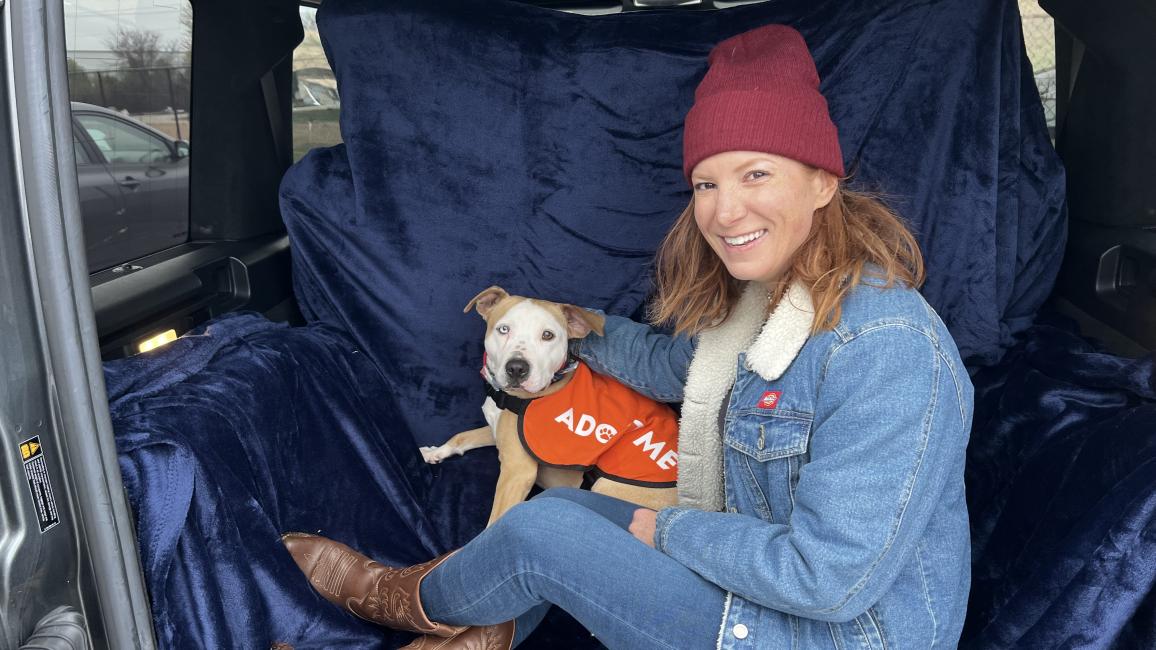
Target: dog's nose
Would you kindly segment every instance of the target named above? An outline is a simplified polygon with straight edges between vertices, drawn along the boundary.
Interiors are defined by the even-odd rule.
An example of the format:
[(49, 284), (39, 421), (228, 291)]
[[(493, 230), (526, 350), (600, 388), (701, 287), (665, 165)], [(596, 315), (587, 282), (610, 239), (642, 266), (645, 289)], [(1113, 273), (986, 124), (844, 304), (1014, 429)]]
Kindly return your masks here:
[(528, 376), (530, 369), (529, 363), (525, 359), (515, 358), (510, 360), (506, 363), (505, 370), (506, 374), (510, 380), (516, 383), (520, 382)]

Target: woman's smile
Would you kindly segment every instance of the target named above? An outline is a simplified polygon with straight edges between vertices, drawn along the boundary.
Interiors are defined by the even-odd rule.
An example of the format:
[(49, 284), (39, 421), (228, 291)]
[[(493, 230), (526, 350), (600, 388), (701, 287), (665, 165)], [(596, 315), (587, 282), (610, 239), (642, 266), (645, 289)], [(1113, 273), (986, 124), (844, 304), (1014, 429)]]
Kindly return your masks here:
[(765, 229), (761, 229), (756, 231), (736, 236), (723, 236), (721, 237), (728, 250), (738, 252), (748, 250), (755, 247), (764, 237), (769, 232)]

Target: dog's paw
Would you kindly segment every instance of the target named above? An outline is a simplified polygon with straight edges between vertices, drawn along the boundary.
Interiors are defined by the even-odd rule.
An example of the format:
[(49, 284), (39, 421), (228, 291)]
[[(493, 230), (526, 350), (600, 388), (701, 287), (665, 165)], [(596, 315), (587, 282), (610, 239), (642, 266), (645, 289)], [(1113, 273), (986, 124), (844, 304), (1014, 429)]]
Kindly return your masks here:
[(419, 447), (425, 462), (431, 464), (437, 464), (450, 456), (454, 455), (452, 451), (447, 449), (445, 445), (440, 446), (429, 446)]

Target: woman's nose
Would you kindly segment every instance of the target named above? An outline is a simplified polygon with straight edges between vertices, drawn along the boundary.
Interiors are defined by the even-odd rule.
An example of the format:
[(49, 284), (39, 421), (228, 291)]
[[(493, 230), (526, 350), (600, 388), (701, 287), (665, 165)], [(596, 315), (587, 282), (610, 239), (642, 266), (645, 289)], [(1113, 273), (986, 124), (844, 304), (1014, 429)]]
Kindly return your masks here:
[(728, 226), (735, 223), (743, 217), (745, 213), (745, 206), (736, 192), (724, 190), (719, 188), (716, 201), (716, 215), (719, 225), (724, 226)]

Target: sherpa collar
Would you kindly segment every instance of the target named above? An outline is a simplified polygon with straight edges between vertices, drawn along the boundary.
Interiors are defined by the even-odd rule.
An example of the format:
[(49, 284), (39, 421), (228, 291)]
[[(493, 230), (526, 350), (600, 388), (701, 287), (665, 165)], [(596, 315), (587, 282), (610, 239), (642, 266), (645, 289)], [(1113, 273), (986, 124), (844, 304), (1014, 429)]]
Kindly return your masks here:
[[(778, 380), (793, 361), (809, 338), (814, 316), (814, 308), (810, 292), (800, 283), (794, 282), (766, 320), (759, 335), (747, 350), (747, 362), (750, 368), (767, 381)], [(762, 303), (765, 309), (766, 300), (765, 293), (760, 287), (760, 292), (764, 294)]]
[(746, 351), (746, 366), (768, 382), (778, 379), (791, 364), (809, 337), (814, 311), (810, 290), (794, 281), (770, 315), (766, 316), (768, 298), (764, 286), (758, 283), (748, 283), (731, 315), (721, 324), (702, 333), (688, 372), (680, 423), (678, 488), (680, 505), (719, 512), (725, 508), (722, 457), (722, 436), (718, 426), (720, 410), (736, 379), (738, 354)]

